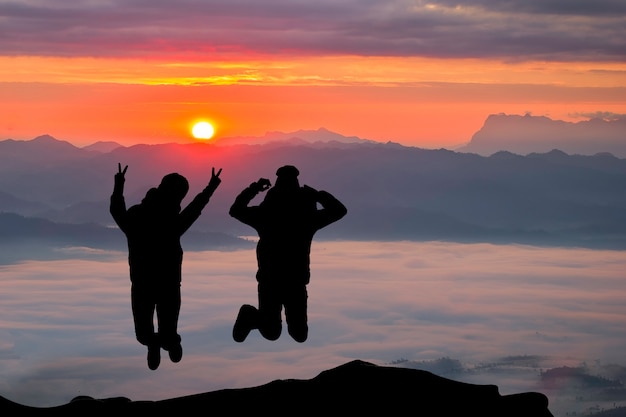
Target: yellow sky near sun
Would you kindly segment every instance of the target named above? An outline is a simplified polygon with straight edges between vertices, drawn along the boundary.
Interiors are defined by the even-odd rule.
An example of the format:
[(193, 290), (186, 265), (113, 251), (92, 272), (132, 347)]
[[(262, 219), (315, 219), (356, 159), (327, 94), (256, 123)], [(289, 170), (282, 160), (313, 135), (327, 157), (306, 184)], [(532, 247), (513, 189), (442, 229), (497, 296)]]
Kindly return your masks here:
[(0, 81), (8, 82), (87, 83), (98, 83), (196, 85), (200, 84), (221, 85), (241, 84), (254, 85), (368, 85), (389, 86), (429, 82), (509, 84), (540, 84), (563, 85), (574, 87), (626, 87), (626, 63), (612, 62), (567, 62), (563, 63), (531, 62), (507, 63), (474, 59), (437, 59), (402, 57), (373, 57), (341, 56), (337, 57), (307, 57), (285, 60), (262, 60), (199, 62), (178, 62), (150, 60), (93, 58), (24, 57), (0, 57)]

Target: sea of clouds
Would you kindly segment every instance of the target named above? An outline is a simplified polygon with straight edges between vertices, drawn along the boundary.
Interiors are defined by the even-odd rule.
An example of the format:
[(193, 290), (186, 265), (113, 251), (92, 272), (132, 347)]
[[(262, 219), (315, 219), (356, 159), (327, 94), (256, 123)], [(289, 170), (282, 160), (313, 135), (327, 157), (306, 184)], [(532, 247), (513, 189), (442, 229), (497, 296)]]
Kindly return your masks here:
[[(515, 245), (463, 244), (440, 242), (315, 242), (312, 251), (312, 276), (309, 288), (310, 337), (303, 345), (293, 341), (285, 331), (279, 340), (271, 343), (254, 331), (241, 345), (231, 339), (232, 324), (242, 303), (256, 304), (255, 250), (186, 252), (183, 267), (182, 307), (178, 330), (183, 338), (184, 358), (178, 365), (170, 362), (165, 351), (160, 368), (151, 372), (146, 365), (146, 349), (135, 340), (130, 307), (130, 285), (125, 252), (95, 252), (82, 248), (65, 248), (66, 259), (0, 265), (0, 396), (31, 406), (57, 406), (81, 394), (101, 398), (124, 396), (134, 400), (156, 400), (222, 389), (255, 386), (277, 379), (310, 378), (325, 370), (358, 358), (385, 366), (399, 360), (425, 363), (451, 357), (469, 368), (514, 356), (540, 357), (544, 367), (577, 366), (583, 362), (625, 364), (626, 280), (626, 256), (623, 251), (551, 248)], [(544, 391), (555, 406), (563, 407), (559, 391), (548, 392), (540, 385), (539, 370), (530, 368), (522, 372), (460, 373), (453, 378), (499, 386), (501, 394), (529, 391)]]

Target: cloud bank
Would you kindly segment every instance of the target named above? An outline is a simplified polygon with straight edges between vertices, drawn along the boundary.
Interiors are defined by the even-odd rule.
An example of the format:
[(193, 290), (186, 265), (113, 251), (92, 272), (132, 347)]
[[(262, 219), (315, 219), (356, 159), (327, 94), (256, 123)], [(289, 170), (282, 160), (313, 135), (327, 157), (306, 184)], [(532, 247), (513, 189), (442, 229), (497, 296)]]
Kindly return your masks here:
[(18, 56), (153, 56), (192, 54), (203, 57), (219, 54), (273, 55), (278, 54), (307, 55), (414, 56), (442, 58), (488, 58), (519, 61), (534, 60), (559, 61), (622, 61), (626, 55), (626, 41), (622, 35), (626, 21), (626, 8), (623, 2), (606, 0), (593, 2), (560, 0), (544, 1), (451, 1), (445, 0), (423, 1), (300, 1), (270, 0), (262, 3), (248, 0), (226, 1), (207, 1), (183, 0), (175, 2), (142, 0), (95, 2), (82, 0), (49, 2), (20, 0), (0, 3), (1, 55)]
[[(154, 400), (221, 389), (260, 385), (275, 379), (312, 377), (326, 369), (358, 358), (382, 365), (403, 358), (413, 361), (430, 361), (449, 356), (468, 364), (479, 364), (509, 355), (544, 356), (552, 366), (576, 365), (585, 360), (609, 363), (622, 360), (626, 342), (623, 335), (626, 289), (622, 276), (626, 263), (622, 252), (477, 244), (386, 242), (313, 242), (312, 280), (309, 289), (310, 340), (303, 344), (294, 343), (285, 332), (277, 342), (267, 342), (254, 331), (242, 345), (231, 340), (231, 328), (241, 303), (256, 303), (254, 250), (185, 252), (182, 307), (179, 330), (183, 338), (184, 358), (179, 364), (170, 363), (165, 354), (160, 368), (154, 372), (147, 369), (145, 348), (135, 341), (132, 325), (127, 264), (123, 252), (98, 260), (70, 259), (3, 266), (0, 327), (0, 394), (14, 401), (36, 406), (59, 405), (78, 395), (101, 397), (125, 396), (135, 400)], [(481, 377), (473, 376), (473, 382), (497, 384), (503, 394), (539, 389), (536, 372), (531, 377), (497, 372)]]

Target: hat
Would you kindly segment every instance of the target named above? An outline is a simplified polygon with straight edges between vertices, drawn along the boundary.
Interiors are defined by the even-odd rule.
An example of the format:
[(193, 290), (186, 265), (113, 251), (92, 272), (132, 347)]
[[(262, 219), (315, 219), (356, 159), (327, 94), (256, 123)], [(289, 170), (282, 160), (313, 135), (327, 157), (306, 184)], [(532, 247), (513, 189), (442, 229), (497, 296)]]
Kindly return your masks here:
[(296, 178), (299, 174), (299, 173), (298, 169), (294, 166), (290, 165), (286, 165), (281, 167), (276, 171), (277, 178), (278, 177), (291, 177)]

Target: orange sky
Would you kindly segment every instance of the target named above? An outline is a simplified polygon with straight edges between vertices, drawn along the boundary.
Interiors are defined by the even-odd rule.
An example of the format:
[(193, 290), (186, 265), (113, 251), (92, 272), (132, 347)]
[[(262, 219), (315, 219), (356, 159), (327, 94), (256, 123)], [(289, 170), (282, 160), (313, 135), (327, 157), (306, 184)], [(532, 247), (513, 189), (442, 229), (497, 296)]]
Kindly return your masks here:
[[(274, 29), (255, 28), (257, 38), (236, 37), (225, 23), (218, 27), (224, 32), (203, 32), (199, 37), (192, 26), (184, 29), (176, 20), (162, 24), (176, 34), (162, 35), (142, 34), (141, 40), (111, 42), (112, 33), (136, 30), (151, 19), (150, 13), (115, 27), (97, 27), (84, 41), (69, 42), (53, 28), (20, 41), (16, 38), (0, 45), (0, 139), (30, 139), (45, 133), (81, 146), (108, 139), (124, 144), (190, 141), (190, 124), (202, 118), (213, 122), (219, 136), (260, 136), (267, 132), (325, 128), (345, 135), (426, 147), (452, 147), (468, 142), (490, 113), (543, 115), (569, 121), (583, 120), (597, 113), (622, 118), (626, 113), (626, 57), (593, 45), (570, 49), (562, 46), (568, 39), (567, 29), (576, 24), (581, 30), (608, 25), (606, 19), (584, 13), (557, 18), (563, 30), (555, 32), (553, 10), (502, 10), (484, 0), (481, 7), (454, 8), (445, 1), (435, 2), (393, 2), (396, 14), (376, 26), (362, 16), (369, 28), (362, 33), (381, 36), (380, 42), (358, 43), (358, 37), (322, 42), (325, 36), (312, 25), (293, 35), (292, 45), (275, 35), (280, 28), (289, 41), (290, 24), (265, 16)], [(545, 22), (545, 52), (529, 36), (523, 45), (496, 44), (495, 35), (507, 32), (497, 32), (496, 22), (504, 16), (519, 18), (518, 31), (529, 30), (532, 22)], [(449, 15), (466, 22), (466, 50), (458, 46), (459, 36), (453, 42), (433, 35), (438, 27), (447, 27)], [(386, 29), (387, 25), (402, 24), (402, 11), (417, 20), (429, 18), (435, 29), (427, 34), (403, 34), (401, 25)], [(74, 11), (82, 19), (90, 19), (92, 12), (87, 3), (78, 2)], [(492, 23), (492, 37), (479, 37), (476, 22)], [(0, 14), (16, 25), (29, 21), (0, 7)], [(155, 12), (177, 14), (165, 5), (155, 4)], [(80, 25), (69, 19), (64, 29), (75, 32)], [(31, 9), (41, 27), (50, 22)], [(337, 13), (350, 11), (351, 2), (345, 1)], [(348, 30), (336, 22), (330, 30), (338, 32)], [(222, 13), (230, 18), (246, 16), (226, 11)], [(300, 9), (291, 11), (294, 20), (301, 17)], [(520, 49), (519, 55), (512, 56), (511, 48)], [(428, 44), (441, 45), (434, 53)], [(332, 12), (320, 6), (320, 12)], [(607, 37), (614, 33), (605, 29)], [(412, 41), (408, 47), (404, 37)]]

